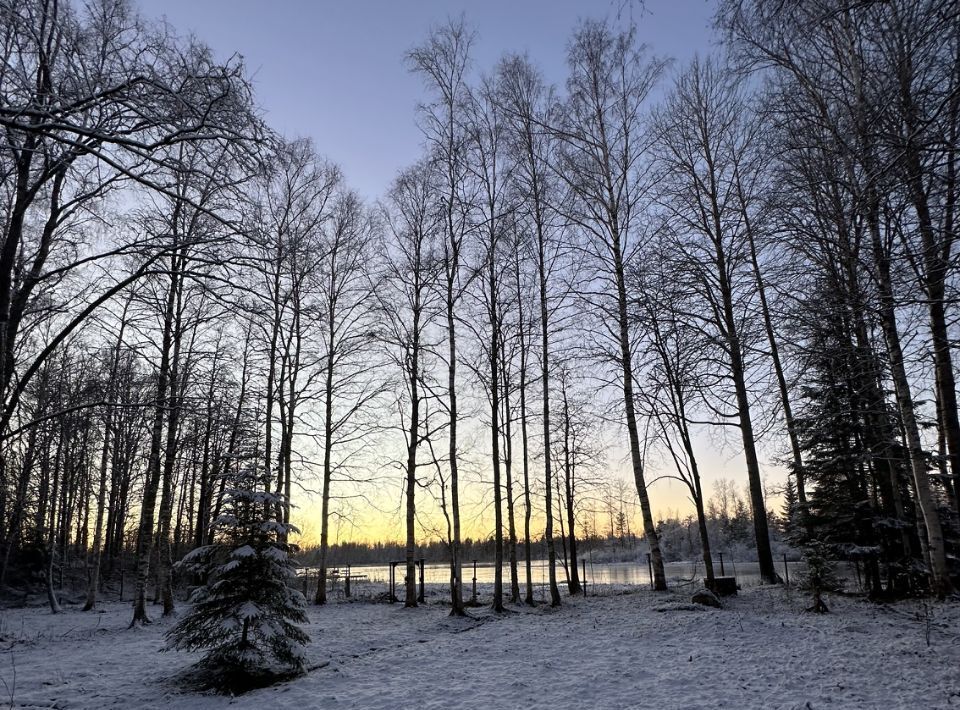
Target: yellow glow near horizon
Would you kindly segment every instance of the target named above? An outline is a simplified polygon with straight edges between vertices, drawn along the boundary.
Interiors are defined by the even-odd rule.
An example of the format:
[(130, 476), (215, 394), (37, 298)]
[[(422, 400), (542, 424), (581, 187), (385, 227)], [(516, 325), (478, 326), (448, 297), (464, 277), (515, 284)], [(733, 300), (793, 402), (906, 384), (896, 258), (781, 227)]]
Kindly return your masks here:
[[(393, 491), (380, 487), (381, 499), (361, 505), (352, 505), (349, 510), (340, 509), (330, 520), (330, 544), (352, 542), (368, 544), (378, 542), (404, 542), (406, 533), (403, 502), (401, 498), (401, 477), (399, 474)], [(464, 483), (461, 499), (462, 538), (485, 539), (493, 534), (493, 517), (490, 484), (472, 480)], [(693, 516), (695, 511), (685, 485), (678, 481), (662, 476), (663, 472), (651, 467), (648, 471), (648, 488), (655, 519)], [(725, 458), (712, 448), (710, 454), (702, 456), (703, 490), (708, 498), (712, 495), (714, 483), (723, 477), (731, 481), (742, 493), (747, 482), (741, 455), (733, 455)], [(317, 546), (320, 539), (320, 502), (318, 496), (307, 496), (294, 501), (293, 523), (302, 531), (297, 543), (304, 547)], [(417, 540), (421, 543), (445, 538), (445, 523), (438, 505), (424, 489), (418, 489), (418, 515)], [(622, 462), (608, 471), (610, 479), (619, 478), (629, 482), (628, 491), (633, 496), (628, 511), (630, 529), (637, 534), (642, 533), (642, 523), (628, 462)], [(770, 488), (766, 498), (767, 510), (779, 511), (783, 497), (778, 490), (786, 479), (785, 470), (768, 466), (765, 479)], [(584, 503), (584, 508), (594, 511), (597, 532), (602, 535), (609, 529), (608, 520), (600, 502), (592, 498)], [(534, 499), (534, 512), (531, 525), (532, 537), (539, 539), (543, 533), (542, 495)], [(514, 492), (517, 508), (517, 532), (522, 538), (522, 491), (515, 480)], [(531, 470), (531, 476), (542, 476), (540, 467)], [(592, 515), (589, 511), (580, 517)]]

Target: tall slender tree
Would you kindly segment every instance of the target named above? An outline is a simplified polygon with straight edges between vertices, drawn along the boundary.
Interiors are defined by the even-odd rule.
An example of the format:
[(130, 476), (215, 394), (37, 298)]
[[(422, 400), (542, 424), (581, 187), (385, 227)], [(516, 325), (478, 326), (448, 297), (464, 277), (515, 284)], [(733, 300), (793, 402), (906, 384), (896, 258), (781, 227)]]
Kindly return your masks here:
[(393, 361), (400, 371), (404, 385), (404, 391), (398, 403), (405, 426), (405, 458), (404, 463), (406, 548), (405, 607), (417, 607), (416, 548), (416, 490), (418, 486), (417, 469), (423, 464), (417, 459), (421, 444), (433, 437), (427, 409), (430, 394), (424, 383), (428, 369), (427, 354), (432, 344), (430, 332), (437, 315), (436, 282), (441, 266), (438, 211), (434, 198), (436, 186), (431, 179), (431, 172), (425, 164), (419, 164), (398, 175), (390, 194), (390, 204), (385, 215), (388, 227), (387, 259), (381, 288), (377, 290), (380, 308), (383, 315), (382, 327)]
[(413, 70), (422, 76), (435, 97), (433, 104), (421, 106), (421, 126), (430, 148), (431, 162), (438, 174), (442, 198), (444, 241), (444, 278), (443, 282), (447, 335), (447, 405), (449, 420), (448, 449), (452, 526), (451, 555), (451, 615), (464, 616), (462, 584), (462, 543), (458, 435), (459, 413), (457, 367), (459, 354), (457, 340), (458, 308), (466, 285), (464, 275), (464, 241), (471, 227), (472, 201), (467, 166), (467, 134), (465, 112), (468, 89), (466, 80), (474, 34), (461, 18), (433, 29), (426, 42), (408, 52), (407, 59)]
[(645, 538), (650, 548), (656, 590), (666, 590), (663, 560), (648, 493), (635, 406), (633, 341), (631, 337), (626, 272), (641, 239), (642, 200), (650, 186), (646, 158), (650, 137), (644, 132), (642, 107), (664, 68), (663, 61), (646, 59), (637, 44), (635, 27), (620, 33), (603, 22), (585, 21), (576, 29), (568, 50), (567, 100), (555, 132), (562, 146), (553, 172), (567, 190), (557, 209), (585, 234), (584, 250), (595, 271), (595, 283), (584, 293), (605, 320), (601, 330), (609, 335), (609, 342), (599, 345), (619, 379), (634, 479), (641, 506)]
[(680, 75), (663, 111), (657, 117), (658, 200), (667, 214), (667, 221), (674, 224), (674, 244), (684, 260), (684, 272), (701, 296), (702, 323), (723, 343), (723, 363), (733, 387), (732, 412), (740, 430), (748, 478), (760, 572), (766, 582), (775, 583), (779, 578), (774, 568), (751, 399), (748, 331), (746, 326), (755, 296), (754, 284), (743, 278), (751, 269), (748, 210), (742, 185), (749, 180), (742, 155), (752, 149), (753, 127), (743, 119), (749, 109), (740, 97), (737, 86), (722, 76), (711, 60), (694, 60), (688, 71)]

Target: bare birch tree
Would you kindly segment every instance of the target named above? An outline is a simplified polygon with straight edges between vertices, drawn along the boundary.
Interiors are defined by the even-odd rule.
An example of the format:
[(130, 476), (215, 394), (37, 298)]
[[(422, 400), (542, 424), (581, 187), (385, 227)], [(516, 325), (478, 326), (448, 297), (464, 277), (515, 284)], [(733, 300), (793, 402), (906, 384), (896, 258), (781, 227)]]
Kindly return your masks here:
[(444, 292), (447, 334), (447, 406), (449, 418), (448, 453), (452, 526), (451, 555), (451, 615), (460, 616), (464, 614), (462, 583), (462, 527), (461, 520), (458, 433), (459, 418), (457, 366), (459, 354), (457, 340), (458, 306), (469, 278), (464, 277), (464, 240), (471, 227), (469, 214), (473, 207), (467, 168), (467, 137), (465, 111), (468, 89), (466, 81), (474, 35), (461, 18), (434, 28), (424, 44), (409, 51), (406, 57), (413, 70), (422, 76), (435, 97), (433, 103), (421, 107), (421, 128), (426, 138), (432, 163), (439, 176), (439, 189), (442, 195), (444, 242)]
[(385, 215), (387, 226), (387, 260), (381, 286), (377, 290), (382, 321), (383, 337), (390, 351), (392, 361), (401, 373), (405, 389), (397, 403), (404, 431), (406, 457), (404, 461), (406, 549), (405, 607), (417, 607), (416, 554), (416, 497), (418, 467), (424, 465), (417, 457), (421, 444), (435, 436), (427, 409), (431, 395), (424, 384), (430, 365), (427, 354), (432, 345), (430, 328), (438, 314), (436, 283), (442, 267), (439, 212), (434, 199), (436, 186), (426, 165), (419, 164), (398, 175), (390, 194), (390, 204)]
[(569, 76), (567, 82), (568, 97), (556, 133), (562, 146), (553, 171), (571, 198), (557, 205), (562, 214), (585, 234), (585, 252), (597, 277), (585, 295), (603, 315), (602, 332), (609, 338), (600, 346), (619, 380), (633, 473), (641, 506), (645, 538), (650, 548), (656, 590), (666, 590), (663, 562), (646, 483), (635, 405), (634, 362), (625, 269), (635, 256), (642, 231), (642, 202), (649, 187), (646, 158), (651, 139), (643, 127), (643, 104), (664, 69), (663, 61), (646, 59), (637, 44), (635, 28), (620, 33), (602, 22), (586, 21), (577, 28), (568, 50)]
[[(723, 77), (711, 61), (694, 60), (688, 71), (679, 77), (664, 109), (657, 118), (658, 201), (664, 206), (676, 236), (674, 243), (686, 260), (686, 275), (698, 285), (704, 324), (722, 345), (724, 363), (733, 389), (732, 416), (740, 430), (748, 477), (760, 573), (765, 581), (773, 584), (779, 579), (774, 569), (751, 400), (746, 322), (755, 296), (755, 285), (743, 274), (750, 276), (749, 221), (744, 219), (742, 183), (750, 177), (742, 174), (742, 158), (754, 137), (750, 125), (742, 120), (748, 108), (738, 95), (736, 85)], [(721, 387), (715, 393), (723, 398)]]

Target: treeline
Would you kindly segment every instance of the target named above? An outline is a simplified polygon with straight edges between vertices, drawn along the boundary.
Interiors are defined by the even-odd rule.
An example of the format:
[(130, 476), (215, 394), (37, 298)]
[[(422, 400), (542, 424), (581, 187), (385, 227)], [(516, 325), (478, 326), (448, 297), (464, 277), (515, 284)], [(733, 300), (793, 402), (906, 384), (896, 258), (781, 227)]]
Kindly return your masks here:
[[(490, 513), (497, 575), (494, 602), (533, 600), (533, 540), (545, 539), (552, 604), (560, 604), (556, 558), (570, 561), (569, 592), (577, 593), (579, 540), (625, 525), (636, 504), (658, 589), (665, 589), (664, 555), (648, 488), (654, 477), (674, 476), (690, 491), (707, 578), (712, 581), (711, 528), (701, 474), (705, 441), (721, 438), (743, 453), (750, 531), (763, 579), (777, 582), (760, 457), (789, 467), (789, 530), (795, 544), (862, 561), (871, 594), (950, 593), (956, 581), (960, 452), (955, 370), (957, 275), (955, 250), (960, 80), (958, 3), (939, 0), (873, 2), (724, 0), (716, 22), (725, 53), (675, 68), (641, 48), (638, 28), (585, 20), (571, 34), (564, 87), (549, 86), (531, 58), (511, 54), (483, 73), (470, 60), (475, 37), (463, 21), (441, 24), (404, 58), (428, 90), (417, 118), (425, 139), (423, 157), (399, 173), (381, 203), (366, 205), (307, 141), (281, 139), (264, 124), (240, 61), (217, 62), (206, 46), (142, 19), (126, 1), (0, 0), (2, 239), (0, 258), (0, 586), (43, 580), (54, 612), (64, 568), (80, 569), (90, 609), (104, 580), (131, 559), (137, 622), (146, 622), (148, 590), (172, 612), (178, 557), (223, 535), (224, 501), (269, 501), (270, 534), (285, 544), (293, 507), (317, 493), (321, 577), (341, 552), (330, 544), (330, 520), (373, 495), (388, 496), (403, 509), (408, 584), (421, 538), (443, 539), (451, 562), (451, 605), (463, 612), (464, 510), (482, 504)], [(629, 460), (630, 486), (611, 490), (606, 452), (612, 445)]]
[[(326, 561), (328, 566), (334, 568), (342, 568), (348, 565), (384, 565), (405, 560), (405, 546), (401, 543), (380, 542), (372, 543), (344, 542), (331, 544), (327, 550)], [(475, 560), (486, 563), (493, 561), (495, 554), (495, 544), (492, 538), (477, 540), (468, 537), (462, 540), (463, 559), (469, 563)], [(415, 553), (415, 560), (423, 559), (429, 564), (448, 563), (450, 558), (448, 545), (438, 539), (419, 543)], [(319, 547), (305, 547), (298, 556), (299, 563), (305, 567), (312, 568), (318, 566), (321, 558)]]
[[(721, 478), (706, 507), (706, 523), (715, 559), (720, 552), (731, 561), (756, 561), (756, 552), (752, 531), (752, 516), (745, 499), (728, 480)], [(581, 552), (595, 562), (636, 562), (646, 564), (647, 544), (631, 530), (626, 513), (614, 513), (609, 526), (601, 524), (604, 515), (584, 517), (584, 524), (577, 537)], [(690, 561), (703, 556), (698, 521), (695, 515), (669, 514), (657, 520), (656, 527), (665, 562)], [(329, 566), (341, 568), (348, 565), (382, 565), (405, 560), (405, 546), (397, 542), (343, 542), (330, 545), (326, 556)], [(799, 551), (793, 548), (789, 540), (787, 511), (769, 511), (768, 516), (772, 545), (777, 555), (788, 554), (791, 560), (798, 558)], [(495, 562), (496, 541), (492, 536), (482, 539), (465, 538), (462, 542), (463, 558), (468, 563), (476, 560), (482, 563)], [(429, 564), (450, 564), (450, 549), (446, 541), (434, 539), (417, 543), (415, 559), (423, 559)], [(298, 564), (308, 568), (317, 566), (320, 559), (319, 547), (307, 546), (300, 551), (297, 557)], [(545, 560), (546, 540), (536, 537), (531, 541), (533, 560)], [(554, 537), (559, 559), (569, 565), (569, 559), (564, 553), (568, 541), (566, 537)]]

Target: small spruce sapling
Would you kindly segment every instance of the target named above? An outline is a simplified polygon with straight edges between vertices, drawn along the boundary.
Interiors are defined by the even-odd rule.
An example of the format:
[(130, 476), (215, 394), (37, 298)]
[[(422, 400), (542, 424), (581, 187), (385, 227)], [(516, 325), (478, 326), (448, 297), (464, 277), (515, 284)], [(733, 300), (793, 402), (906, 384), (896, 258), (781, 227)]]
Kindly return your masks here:
[(823, 592), (839, 590), (842, 586), (836, 575), (833, 549), (828, 543), (815, 537), (808, 513), (799, 502), (792, 474), (788, 478), (785, 494), (784, 517), (785, 523), (784, 528), (786, 540), (792, 545), (801, 549), (806, 567), (806, 571), (799, 581), (800, 588), (812, 594), (812, 605), (806, 610), (817, 613), (828, 613), (829, 609), (823, 599)]
[(818, 613), (828, 613), (829, 609), (823, 600), (823, 592), (828, 591), (835, 591), (840, 588), (840, 583), (836, 576), (833, 562), (830, 557), (829, 547), (823, 542), (813, 540), (806, 543), (803, 548), (805, 562), (807, 569), (805, 577), (802, 584), (804, 588), (812, 593), (813, 605), (806, 610)]
[(202, 662), (205, 666), (230, 674), (276, 675), (281, 672), (302, 671), (304, 664), (304, 647), (310, 639), (298, 625), (307, 622), (304, 596), (288, 584), (296, 575), (295, 566), (289, 555), (297, 548), (285, 542), (289, 533), (298, 531), (295, 527), (278, 521), (274, 513), (285, 503), (284, 498), (263, 489), (254, 473), (239, 474), (225, 499), (225, 512), (215, 522), (217, 533), (213, 544), (197, 548), (185, 556), (178, 567), (204, 581), (191, 596), (192, 609), (168, 632), (168, 648), (191, 651), (210, 649)]

